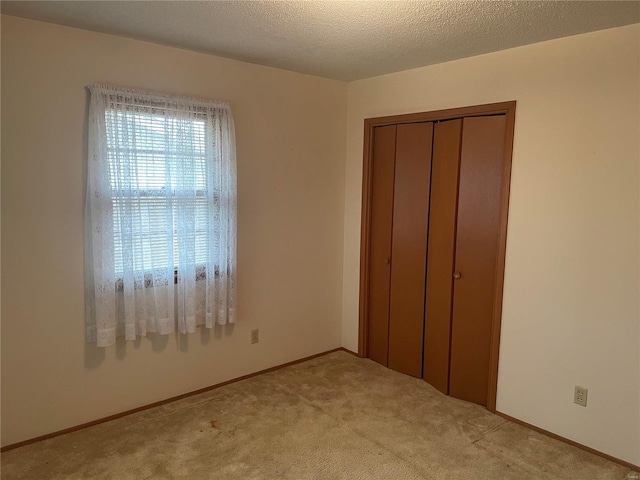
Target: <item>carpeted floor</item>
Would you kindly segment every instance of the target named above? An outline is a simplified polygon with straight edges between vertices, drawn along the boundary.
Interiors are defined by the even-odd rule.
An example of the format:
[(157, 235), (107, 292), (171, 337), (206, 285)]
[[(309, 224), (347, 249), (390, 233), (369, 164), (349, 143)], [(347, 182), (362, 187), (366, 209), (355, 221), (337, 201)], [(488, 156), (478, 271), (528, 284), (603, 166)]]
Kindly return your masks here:
[(491, 480), (626, 479), (629, 470), (599, 457), (541, 435), (490, 413), (482, 407), (444, 396), (423, 381), (400, 374), (344, 352), (337, 352), (325, 356), (84, 430), (6, 452), (2, 456), (2, 479), (119, 479), (293, 479), (420, 479)]

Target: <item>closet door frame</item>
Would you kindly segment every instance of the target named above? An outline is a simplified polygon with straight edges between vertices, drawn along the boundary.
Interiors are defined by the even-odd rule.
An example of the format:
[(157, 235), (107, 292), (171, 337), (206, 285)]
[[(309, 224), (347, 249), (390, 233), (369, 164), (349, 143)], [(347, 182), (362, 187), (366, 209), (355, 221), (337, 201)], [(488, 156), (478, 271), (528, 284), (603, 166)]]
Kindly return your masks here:
[(367, 345), (368, 327), (369, 283), (369, 262), (370, 254), (369, 247), (371, 216), (371, 207), (373, 156), (373, 131), (376, 127), (411, 123), (434, 122), (468, 117), (504, 114), (506, 124), (502, 180), (502, 188), (500, 200), (500, 227), (496, 273), (496, 289), (492, 322), (487, 409), (492, 412), (496, 412), (497, 377), (498, 371), (505, 261), (509, 195), (516, 105), (516, 101), (505, 102), (442, 110), (364, 119), (363, 175), (361, 227), (359, 310), (359, 332), (358, 355), (364, 358), (368, 357)]

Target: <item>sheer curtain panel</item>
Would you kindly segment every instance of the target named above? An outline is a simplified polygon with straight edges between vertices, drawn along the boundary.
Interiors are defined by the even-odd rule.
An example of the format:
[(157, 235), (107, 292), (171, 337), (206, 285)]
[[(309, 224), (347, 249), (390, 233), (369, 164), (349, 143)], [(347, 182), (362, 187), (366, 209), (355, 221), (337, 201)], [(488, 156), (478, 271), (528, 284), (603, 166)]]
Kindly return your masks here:
[(86, 254), (87, 341), (103, 346), (113, 344), (118, 336), (131, 341), (150, 332), (169, 334), (177, 329), (182, 333), (191, 333), (199, 324), (208, 327), (235, 321), (236, 231), (236, 169), (234, 124), (229, 104), (97, 85), (88, 86), (90, 93), (88, 144), (88, 170), (86, 209)]

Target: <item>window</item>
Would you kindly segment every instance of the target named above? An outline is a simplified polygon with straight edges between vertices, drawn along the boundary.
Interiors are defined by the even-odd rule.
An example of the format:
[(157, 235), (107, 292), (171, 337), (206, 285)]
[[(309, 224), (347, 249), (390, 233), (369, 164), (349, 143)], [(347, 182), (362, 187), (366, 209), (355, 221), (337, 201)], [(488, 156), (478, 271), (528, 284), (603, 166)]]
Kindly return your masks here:
[[(182, 120), (151, 113), (128, 112), (109, 110), (106, 114), (107, 149), (114, 216), (114, 258), (116, 274), (123, 274), (123, 236), (128, 227), (132, 238), (131, 263), (135, 271), (149, 272), (172, 265), (178, 266), (180, 261), (178, 235), (179, 202), (186, 197), (188, 202), (193, 202), (195, 227), (193, 232), (195, 263), (205, 264), (209, 245), (208, 222), (214, 220), (209, 214), (207, 175), (211, 167), (205, 160), (205, 121), (197, 119)], [(194, 176), (187, 182), (178, 182), (179, 177), (188, 173), (180, 170), (186, 160), (189, 164), (189, 174)], [(121, 158), (124, 154), (135, 159), (130, 169), (124, 168)], [(136, 200), (128, 204), (119, 193), (123, 191)], [(172, 242), (167, 241), (168, 232), (172, 232)], [(126, 211), (129, 205), (133, 211)]]
[(236, 184), (234, 130), (230, 107), (223, 103), (91, 85), (87, 203), (87, 339), (101, 346), (112, 344), (119, 335), (131, 340), (148, 332), (171, 333), (177, 327), (183, 333), (193, 332), (199, 323), (210, 327), (216, 322), (222, 324), (235, 321), (235, 276)]

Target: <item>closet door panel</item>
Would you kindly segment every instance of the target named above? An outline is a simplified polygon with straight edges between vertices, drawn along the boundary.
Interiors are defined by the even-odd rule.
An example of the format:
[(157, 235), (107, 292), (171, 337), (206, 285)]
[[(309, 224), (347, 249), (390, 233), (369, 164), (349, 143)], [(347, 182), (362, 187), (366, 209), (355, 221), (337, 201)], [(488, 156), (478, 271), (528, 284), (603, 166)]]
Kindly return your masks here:
[(497, 257), (500, 226), (499, 222), (502, 166), (504, 159), (505, 119), (504, 115), (464, 118), (463, 123), (455, 262), (455, 271), (461, 275), (454, 282), (454, 292), (450, 372), (450, 395), (483, 405), (487, 404), (489, 361), (492, 321), (496, 284)]
[(418, 123), (397, 125), (392, 246), (390, 312), (389, 329), (389, 368), (417, 377), (422, 377), (423, 351), (425, 283), (431, 162), (433, 127), (433, 123)]
[(453, 279), (456, 222), (462, 118), (438, 123), (434, 127), (431, 192), (430, 201), (428, 253), (427, 269), (424, 349), (424, 367), (423, 378), (443, 393), (448, 394), (449, 388), (449, 366), (452, 307)]
[(388, 362), (389, 297), (390, 293), (390, 268), (394, 186), (395, 153), (396, 137), (396, 125), (375, 128), (373, 143), (373, 163), (371, 205), (369, 280), (369, 297), (368, 314), (369, 318), (368, 333), (368, 356), (373, 360), (386, 366)]

